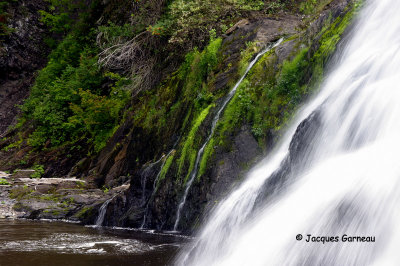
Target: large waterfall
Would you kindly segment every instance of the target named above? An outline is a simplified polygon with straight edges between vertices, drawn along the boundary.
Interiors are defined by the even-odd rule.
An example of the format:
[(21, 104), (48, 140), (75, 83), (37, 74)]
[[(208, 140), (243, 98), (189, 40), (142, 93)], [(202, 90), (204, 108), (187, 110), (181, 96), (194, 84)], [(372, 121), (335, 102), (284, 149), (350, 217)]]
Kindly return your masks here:
[(177, 259), (177, 265), (400, 265), (400, 225), (400, 17), (400, 0), (371, 0), (366, 2), (361, 14), (351, 33), (351, 39), (338, 52), (336, 65), (325, 81), (319, 93), (300, 111), (275, 151), (258, 166), (249, 173), (245, 182), (218, 205), (195, 240)]

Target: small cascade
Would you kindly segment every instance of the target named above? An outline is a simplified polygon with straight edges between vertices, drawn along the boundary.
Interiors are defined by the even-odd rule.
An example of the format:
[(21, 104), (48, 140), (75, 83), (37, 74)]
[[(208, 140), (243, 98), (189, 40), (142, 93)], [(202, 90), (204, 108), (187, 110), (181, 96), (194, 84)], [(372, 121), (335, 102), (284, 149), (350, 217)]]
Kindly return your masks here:
[(141, 223), (140, 229), (144, 229), (144, 227), (146, 223), (148, 213), (149, 205), (154, 197), (155, 194), (157, 189), (157, 184), (161, 174), (161, 172), (168, 158), (175, 149), (176, 144), (174, 144), (173, 149), (170, 150), (167, 155), (163, 155), (159, 161), (157, 161), (157, 163), (161, 160), (163, 160), (157, 175), (154, 181), (153, 186), (153, 191), (147, 202), (144, 213), (143, 220), (142, 225)]
[(107, 208), (109, 204), (116, 196), (116, 195), (107, 200), (103, 203), (99, 210), (99, 214), (95, 222), (95, 225), (98, 226), (102, 226), (107, 210)]
[[(141, 181), (142, 191), (142, 205), (143, 207), (146, 203), (146, 189), (147, 179), (151, 174), (153, 167), (159, 163), (164, 159), (165, 155), (161, 155), (163, 156), (158, 160), (156, 162), (152, 163), (145, 168), (143, 172)], [(163, 161), (162, 166), (164, 163)]]
[(204, 150), (211, 138), (213, 134), (220, 117), (221, 113), (222, 113), (226, 106), (235, 94), (237, 89), (240, 85), (251, 69), (254, 65), (259, 59), (259, 58), (272, 49), (278, 46), (284, 39), (280, 39), (273, 44), (269, 46), (257, 55), (250, 63), (245, 72), (240, 79), (229, 93), (218, 110), (213, 119), (212, 124), (211, 130), (206, 140), (198, 152), (197, 155), (194, 167), (189, 180), (186, 185), (185, 189), (184, 194), (178, 206), (176, 217), (176, 219), (173, 230), (177, 231), (181, 216), (181, 212), (186, 202), (187, 197), (192, 184), (197, 175), (198, 171), (198, 167), (203, 154)]

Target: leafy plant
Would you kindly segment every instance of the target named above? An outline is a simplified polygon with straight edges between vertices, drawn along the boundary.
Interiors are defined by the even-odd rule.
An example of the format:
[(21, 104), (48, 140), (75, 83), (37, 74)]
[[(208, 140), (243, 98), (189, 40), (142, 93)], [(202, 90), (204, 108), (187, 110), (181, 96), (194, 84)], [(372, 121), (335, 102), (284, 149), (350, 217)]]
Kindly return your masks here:
[(10, 185), (10, 184), (6, 179), (0, 178), (0, 185)]
[(35, 165), (31, 168), (35, 171), (30, 175), (30, 178), (41, 178), (44, 173), (44, 166), (42, 165)]
[(110, 190), (110, 188), (104, 185), (103, 186), (101, 189), (106, 195)]

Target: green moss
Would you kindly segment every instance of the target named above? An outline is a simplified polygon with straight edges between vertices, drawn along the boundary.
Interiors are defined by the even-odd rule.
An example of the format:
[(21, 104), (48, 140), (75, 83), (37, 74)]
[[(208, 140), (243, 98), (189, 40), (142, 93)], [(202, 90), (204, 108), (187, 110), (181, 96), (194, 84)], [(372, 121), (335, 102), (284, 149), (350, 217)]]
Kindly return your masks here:
[(80, 219), (82, 219), (87, 218), (90, 213), (92, 212), (93, 208), (94, 207), (88, 207), (86, 206), (84, 207), (75, 214), (74, 216)]
[[(231, 136), (236, 131), (244, 124), (250, 125), (252, 133), (263, 147), (269, 135), (278, 133), (286, 125), (300, 103), (314, 88), (318, 87), (323, 75), (323, 71), (327, 61), (335, 50), (338, 42), (358, 9), (358, 5), (356, 3), (346, 14), (328, 23), (313, 43), (318, 45), (316, 50), (312, 53), (308, 47), (300, 43), (299, 39), (294, 37), (289, 40), (294, 43), (295, 50), (291, 60), (284, 61), (281, 65), (277, 65), (277, 57), (273, 51), (266, 54), (256, 63), (240, 86), (232, 100), (227, 106), (222, 117), (217, 126), (214, 144), (230, 150)], [(245, 62), (249, 60), (249, 52), (243, 52), (241, 61)], [(243, 72), (245, 65), (243, 65), (239, 71)]]
[(300, 3), (299, 8), (300, 12), (301, 12), (305, 14), (317, 14), (322, 11), (323, 8), (333, 0), (307, 0)]
[(29, 198), (31, 194), (34, 190), (33, 189), (29, 189), (29, 187), (25, 185), (26, 186), (20, 186), (12, 188), (9, 193), (10, 198), (15, 199), (19, 201), (26, 198)]
[(260, 47), (259, 46), (258, 47), (256, 42), (250, 42), (246, 43), (246, 49), (241, 52), (241, 59), (239, 63), (239, 76), (240, 76), (244, 75), (245, 71), (246, 71), (253, 56), (260, 51)]
[(189, 167), (187, 171), (187, 174), (184, 179), (184, 184), (188, 181), (194, 169), (197, 156), (198, 152), (197, 149), (191, 149), (189, 159), (189, 163), (190, 161)]
[(324, 27), (321, 33), (319, 42), (319, 46), (318, 50), (314, 53), (311, 59), (313, 66), (313, 78), (312, 82), (316, 87), (318, 83), (322, 78), (324, 66), (336, 49), (336, 47), (346, 29), (350, 25), (353, 20), (354, 16), (359, 12), (361, 5), (361, 1), (357, 1), (347, 12), (343, 17), (339, 17), (335, 19), (332, 23)]
[(207, 163), (212, 155), (214, 151), (214, 138), (211, 138), (209, 142), (205, 148), (203, 155), (200, 162), (199, 171), (197, 178), (200, 178), (205, 172), (207, 168)]
[(44, 201), (46, 201), (59, 202), (60, 200), (60, 195), (52, 194), (44, 194), (36, 198)]
[(194, 116), (198, 114), (212, 102), (214, 101), (214, 97), (210, 91), (210, 87), (213, 81), (213, 71), (217, 68), (220, 61), (220, 56), (219, 52), (222, 41), (221, 37), (211, 41), (207, 47), (202, 51), (195, 49), (186, 55), (185, 60), (177, 72), (172, 75), (169, 79), (163, 82), (159, 88), (150, 92), (143, 93), (140, 97), (139, 103), (135, 108), (134, 120), (136, 125), (144, 128), (148, 131), (158, 135), (161, 135), (173, 129), (172, 126), (181, 125), (181, 130), (186, 130)]
[(44, 170), (44, 166), (42, 165), (34, 165), (33, 168), (34, 172), (30, 175), (30, 178), (41, 178), (45, 171)]
[[(178, 160), (178, 177), (180, 177), (182, 173), (182, 171), (187, 160), (187, 156), (189, 156), (189, 162), (190, 162), (188, 174), (190, 174), (190, 169), (194, 170), (193, 169), (196, 157), (196, 151), (194, 143), (195, 141), (196, 134), (200, 126), (204, 120), (207, 116), (211, 108), (215, 106), (214, 104), (210, 104), (208, 107), (203, 110), (195, 120), (184, 142), (180, 157)], [(186, 180), (187, 176), (185, 179)]]
[(6, 179), (0, 178), (0, 185), (10, 185), (10, 184)]
[(158, 183), (164, 179), (170, 168), (174, 159), (175, 153), (175, 152), (173, 153), (167, 157), (162, 169), (161, 168), (160, 175), (160, 176), (158, 180)]
[[(154, 25), (148, 27), (148, 31), (152, 32), (153, 35), (160, 35), (169, 36), (169, 43), (178, 43), (182, 45), (194, 41), (190, 39), (194, 34), (197, 38), (204, 39), (211, 38), (217, 34), (215, 29), (226, 28), (226, 25), (231, 25), (235, 20), (235, 18), (245, 14), (245, 12), (259, 10), (264, 8), (276, 11), (277, 7), (271, 4), (265, 5), (263, 1), (257, 0), (229, 0), (225, 1), (217, 0), (173, 0), (169, 2), (166, 14)], [(284, 6), (278, 5), (278, 8), (282, 8)], [(234, 15), (227, 15), (229, 14), (236, 14)]]

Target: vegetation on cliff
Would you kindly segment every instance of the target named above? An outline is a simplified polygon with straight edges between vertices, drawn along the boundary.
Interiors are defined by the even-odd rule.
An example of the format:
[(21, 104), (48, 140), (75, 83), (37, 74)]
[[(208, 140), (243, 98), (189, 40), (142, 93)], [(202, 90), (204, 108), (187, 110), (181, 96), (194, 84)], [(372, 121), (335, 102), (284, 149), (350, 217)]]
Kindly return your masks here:
[[(233, 152), (234, 138), (244, 127), (249, 128), (249, 134), (264, 152), (280, 133), (298, 106), (321, 81), (327, 60), (332, 54), (358, 6), (350, 4), (343, 14), (325, 19), (322, 28), (310, 36), (306, 36), (307, 25), (314, 22), (331, 1), (307, 0), (303, 1), (281, 0), (272, 1), (212, 0), (132, 1), (122, 0), (106, 2), (94, 0), (88, 2), (59, 0), (48, 0), (48, 9), (40, 11), (41, 22), (47, 25), (49, 33), (46, 42), (52, 49), (46, 66), (38, 72), (29, 97), (21, 107), (22, 113), (10, 136), (0, 142), (3, 152), (16, 152), (22, 148), (26, 154), (9, 168), (46, 164), (49, 157), (55, 162), (72, 160), (62, 172), (65, 176), (74, 164), (89, 178), (100, 176), (98, 186), (110, 186), (112, 178), (124, 175), (136, 177), (141, 167), (151, 161), (156, 161), (172, 147), (175, 140), (180, 140), (166, 159), (156, 184), (175, 202), (193, 170), (198, 151), (209, 133), (212, 118), (227, 92), (243, 73), (252, 59), (265, 45), (283, 37), (287, 53), (282, 55), (275, 49), (265, 54), (251, 70), (222, 114), (215, 131), (200, 160), (197, 181), (202, 187), (217, 164), (224, 164), (219, 154)], [(290, 31), (277, 27), (275, 31), (259, 38), (259, 22), (268, 19), (284, 22), (289, 17), (299, 23)], [(126, 161), (114, 169), (112, 165)], [(49, 154), (43, 160), (39, 154)], [(42, 166), (40, 177), (46, 174)], [(234, 33), (250, 25), (239, 34)], [(143, 137), (148, 143), (141, 143)]]

